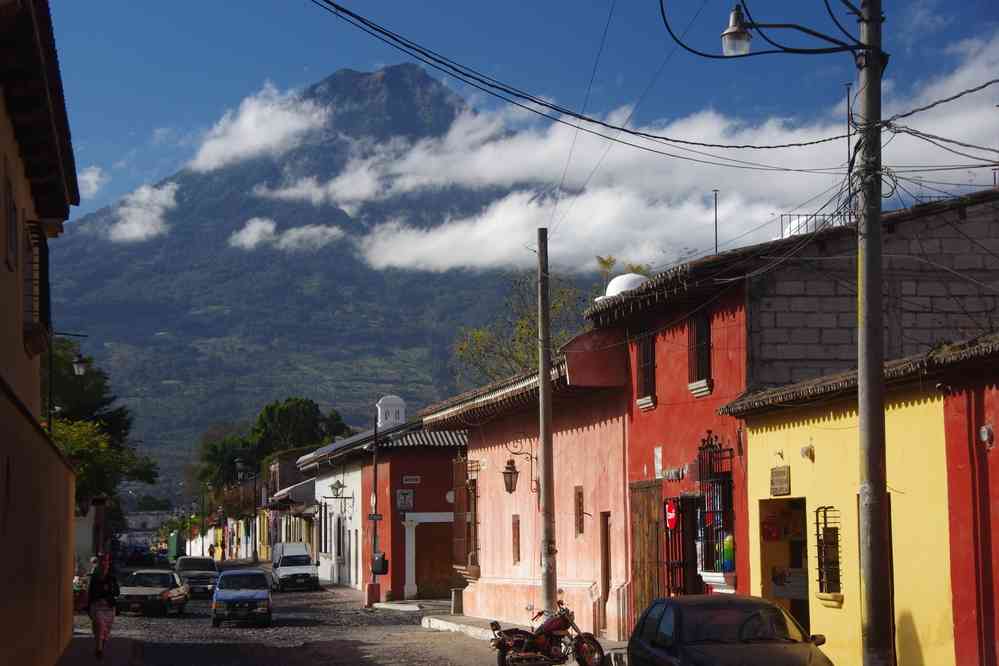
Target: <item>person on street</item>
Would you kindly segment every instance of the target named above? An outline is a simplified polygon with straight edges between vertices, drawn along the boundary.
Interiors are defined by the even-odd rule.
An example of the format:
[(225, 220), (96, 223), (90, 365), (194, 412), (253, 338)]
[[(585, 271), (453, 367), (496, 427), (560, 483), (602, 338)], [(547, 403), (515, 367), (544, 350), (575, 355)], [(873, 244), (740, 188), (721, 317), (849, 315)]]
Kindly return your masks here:
[(214, 544), (210, 544), (208, 549), (209, 557), (213, 559), (214, 559), (215, 553), (215, 546)]
[(98, 659), (103, 658), (103, 649), (109, 637), (115, 614), (116, 600), (119, 594), (119, 586), (112, 570), (109, 555), (102, 555), (99, 560), (97, 568), (91, 576), (88, 593), (88, 613), (91, 617), (93, 634), (95, 639), (95, 654)]

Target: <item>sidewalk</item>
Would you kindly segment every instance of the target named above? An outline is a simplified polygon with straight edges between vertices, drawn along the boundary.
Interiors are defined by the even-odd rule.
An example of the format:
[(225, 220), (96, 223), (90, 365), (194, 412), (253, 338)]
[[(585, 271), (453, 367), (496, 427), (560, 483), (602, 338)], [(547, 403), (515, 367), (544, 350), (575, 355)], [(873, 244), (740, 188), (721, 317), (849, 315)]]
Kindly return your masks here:
[(102, 660), (98, 661), (94, 653), (94, 641), (92, 636), (75, 633), (72, 640), (58, 662), (58, 666), (74, 666), (100, 664), (104, 666), (139, 666), (142, 662), (142, 651), (141, 644), (131, 639), (112, 637), (106, 646)]
[[(445, 615), (428, 615), (423, 617), (421, 623), (424, 628), (440, 631), (449, 631), (463, 634), (479, 640), (489, 640), (493, 638), (493, 633), (489, 626), (490, 620), (482, 618), (447, 614)], [(627, 642), (613, 641), (602, 639), (598, 639), (605, 652), (605, 664), (619, 666), (626, 664)], [(503, 623), (503, 628), (519, 628), (531, 631), (530, 626)]]

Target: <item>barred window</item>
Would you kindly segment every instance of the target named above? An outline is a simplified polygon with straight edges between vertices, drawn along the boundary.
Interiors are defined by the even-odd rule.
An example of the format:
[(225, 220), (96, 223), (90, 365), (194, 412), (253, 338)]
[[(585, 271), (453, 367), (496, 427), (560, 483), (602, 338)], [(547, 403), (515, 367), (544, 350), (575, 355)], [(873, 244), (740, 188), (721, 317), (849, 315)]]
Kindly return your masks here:
[(839, 511), (832, 506), (820, 506), (815, 511), (815, 530), (817, 553), (817, 562), (819, 593), (841, 593), (840, 546), (840, 522)]
[(700, 563), (702, 571), (721, 572), (730, 572), (734, 570), (734, 513), (732, 468), (734, 449), (720, 447), (717, 437), (712, 437), (710, 430), (699, 448), (698, 464), (699, 484), (703, 499), (698, 527), (698, 539), (701, 543)]
[(644, 334), (638, 341), (638, 378), (639, 398), (655, 397), (656, 393), (655, 368), (655, 334)]
[(512, 535), (513, 563), (515, 564), (519, 563), (521, 558), (520, 551), (520, 520), (519, 515), (512, 515)]
[(701, 310), (690, 318), (688, 326), (689, 334), (688, 357), (689, 383), (693, 383), (711, 379), (711, 333), (709, 312)]

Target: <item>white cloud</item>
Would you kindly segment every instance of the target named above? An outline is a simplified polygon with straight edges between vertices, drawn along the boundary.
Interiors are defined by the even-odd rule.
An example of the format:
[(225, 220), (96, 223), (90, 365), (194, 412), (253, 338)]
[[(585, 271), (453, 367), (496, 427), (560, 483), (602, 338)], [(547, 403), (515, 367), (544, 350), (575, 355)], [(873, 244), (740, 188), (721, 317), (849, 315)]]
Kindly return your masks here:
[(940, 13), (938, 9), (939, 0), (913, 0), (907, 7), (902, 17), (899, 33), (900, 40), (907, 49), (911, 49), (917, 41), (948, 26), (954, 19), (954, 15), (948, 16)]
[[(664, 265), (698, 248), (705, 250), (713, 246), (711, 189), (720, 189), (719, 232), (721, 242), (736, 238), (735, 246), (772, 239), (780, 229), (775, 214), (787, 212), (816, 212), (835, 190), (843, 175), (740, 168), (761, 164), (788, 169), (843, 168), (846, 151), (844, 139), (805, 148), (770, 150), (691, 148), (627, 137), (628, 141), (677, 156), (666, 157), (615, 144), (606, 154), (606, 139), (579, 132), (561, 200), (555, 208), (552, 192), (560, 180), (575, 130), (563, 125), (525, 121), (523, 112), (500, 111), (461, 115), (444, 137), (405, 144), (356, 145), (346, 168), (329, 182), (310, 176), (272, 188), (258, 187), (259, 195), (353, 208), (404, 193), (453, 186), (475, 189), (510, 188), (513, 192), (474, 215), (445, 217), (429, 228), (399, 219), (376, 224), (356, 243), (360, 253), (374, 267), (405, 267), (436, 271), (459, 267), (478, 269), (533, 265), (534, 255), (524, 247), (534, 243), (538, 226), (552, 227), (550, 248), (552, 264), (575, 271), (594, 268), (594, 254), (613, 254), (626, 261)], [(842, 134), (844, 118), (838, 99), (830, 98), (829, 110), (800, 121), (777, 117), (752, 122), (708, 108), (686, 116), (647, 123), (641, 130), (710, 143), (783, 144)], [(993, 78), (999, 69), (999, 32), (948, 48), (956, 63), (947, 74), (926, 80), (888, 83), (885, 117), (945, 97)], [(999, 133), (999, 115), (993, 108), (994, 91), (968, 96), (903, 121), (923, 131), (990, 147)], [(911, 137), (899, 134), (884, 148), (886, 166), (963, 164), (969, 161)], [(990, 186), (991, 171), (980, 168), (974, 172), (900, 173), (905, 177)], [(911, 196), (900, 189), (888, 207), (912, 204)], [(609, 121), (620, 125), (631, 111), (623, 107), (608, 115)], [(918, 194), (921, 186), (903, 181), (902, 186)], [(719, 157), (744, 161), (721, 166)], [(586, 179), (599, 161), (602, 165), (590, 181)], [(830, 195), (807, 201), (830, 187)]]
[(342, 229), (333, 225), (306, 225), (290, 228), (278, 234), (276, 222), (268, 218), (251, 218), (245, 224), (243, 228), (231, 235), (228, 242), (230, 246), (246, 250), (252, 250), (260, 246), (269, 245), (281, 250), (292, 252), (301, 251), (315, 251), (341, 238), (345, 235)]
[(168, 227), (164, 219), (166, 212), (176, 207), (176, 194), (178, 190), (178, 184), (169, 182), (158, 188), (146, 184), (124, 197), (115, 214), (117, 219), (108, 229), (110, 239), (114, 242), (134, 242), (148, 240), (167, 233)]
[(105, 172), (100, 166), (93, 165), (82, 169), (78, 174), (78, 180), (81, 198), (86, 199), (92, 199), (111, 179), (110, 175)]
[(232, 234), (228, 242), (230, 246), (247, 250), (251, 250), (262, 244), (272, 244), (276, 238), (276, 224), (273, 220), (266, 218), (252, 218), (247, 221), (242, 229)]
[(309, 132), (323, 126), (328, 116), (328, 110), (291, 92), (281, 93), (272, 84), (267, 83), (260, 92), (244, 99), (236, 110), (228, 110), (206, 135), (189, 167), (196, 171), (209, 171), (247, 159), (267, 155), (279, 155), (299, 145)]

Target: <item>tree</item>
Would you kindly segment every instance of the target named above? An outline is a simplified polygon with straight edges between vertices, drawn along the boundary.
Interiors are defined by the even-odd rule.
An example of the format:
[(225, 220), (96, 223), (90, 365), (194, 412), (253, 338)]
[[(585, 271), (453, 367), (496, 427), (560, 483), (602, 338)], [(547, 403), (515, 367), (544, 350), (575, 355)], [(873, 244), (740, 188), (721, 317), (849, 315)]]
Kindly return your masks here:
[(53, 431), (53, 441), (73, 464), (76, 474), (76, 505), (84, 512), (94, 497), (101, 495), (114, 496), (121, 481), (139, 481), (150, 484), (155, 483), (158, 477), (157, 465), (151, 458), (140, 455), (130, 445), (114, 446), (109, 435), (102, 430), (99, 424), (89, 421), (73, 421), (62, 419), (55, 419)]
[[(537, 289), (536, 276), (528, 271), (512, 276), (503, 314), (491, 323), (480, 327), (461, 329), (454, 343), (452, 357), (458, 384), (463, 386), (478, 385), (502, 379), (537, 367), (538, 349)], [(585, 301), (579, 289), (572, 282), (552, 276), (550, 280), (550, 314), (553, 351), (563, 345), (583, 328), (582, 312)]]
[[(108, 373), (96, 366), (91, 357), (83, 357), (88, 370), (81, 376), (76, 376), (72, 364), (80, 349), (76, 342), (55, 336), (53, 340), (53, 412), (61, 419), (72, 421), (86, 421), (98, 424), (101, 431), (107, 434), (111, 445), (118, 447), (126, 446), (132, 425), (132, 415), (125, 405), (113, 406), (117, 399), (111, 392)], [(48, 379), (48, 354), (43, 357), (42, 378), (42, 393), (43, 413), (48, 413)]]
[(231, 434), (217, 439), (202, 439), (199, 454), (199, 468), (197, 476), (200, 481), (211, 485), (215, 488), (221, 488), (236, 481), (236, 459), (251, 456), (255, 457), (255, 452), (253, 444), (247, 437), (235, 434)]
[(168, 511), (172, 509), (172, 502), (166, 498), (159, 498), (148, 494), (144, 494), (138, 498), (136, 506), (136, 511)]
[(652, 277), (652, 268), (651, 264), (635, 263), (625, 262), (624, 267), (626, 273), (634, 273), (648, 277)]
[(603, 282), (603, 290), (605, 291), (607, 286), (609, 283), (613, 270), (617, 262), (617, 259), (611, 255), (604, 256), (596, 255), (597, 266)]
[(337, 435), (349, 434), (350, 430), (337, 411), (333, 409), (327, 417), (323, 415), (318, 404), (312, 400), (298, 397), (291, 397), (284, 400), (271, 402), (261, 410), (251, 432), (255, 447), (257, 460), (273, 452), (302, 446), (319, 445)]

